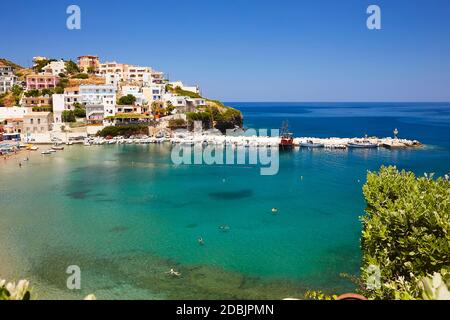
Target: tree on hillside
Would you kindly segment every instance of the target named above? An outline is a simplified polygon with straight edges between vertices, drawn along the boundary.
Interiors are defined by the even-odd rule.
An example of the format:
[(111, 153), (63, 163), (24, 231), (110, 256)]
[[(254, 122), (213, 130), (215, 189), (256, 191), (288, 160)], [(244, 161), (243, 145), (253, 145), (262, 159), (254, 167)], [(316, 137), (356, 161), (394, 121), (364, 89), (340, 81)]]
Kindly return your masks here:
[(80, 73), (80, 69), (78, 67), (76, 63), (71, 60), (67, 61), (65, 63), (66, 72), (69, 74), (74, 75)]
[(86, 116), (86, 111), (85, 107), (84, 107), (79, 103), (74, 103), (74, 113), (75, 117), (80, 118), (85, 118)]
[(134, 104), (136, 101), (136, 97), (130, 94), (128, 94), (128, 95), (120, 97), (118, 101), (118, 104), (121, 105), (134, 105)]
[(173, 102), (167, 101), (166, 104), (166, 115), (170, 115), (175, 108), (172, 103)]
[(153, 115), (160, 115), (164, 114), (164, 106), (162, 102), (160, 101), (153, 101), (151, 105), (151, 110)]
[(39, 73), (42, 72), (44, 67), (47, 66), (50, 62), (55, 61), (57, 60), (53, 59), (44, 59), (42, 60), (36, 61), (34, 66), (32, 68), (35, 72)]
[(91, 66), (87, 68), (87, 73), (90, 74), (95, 74), (95, 68)]
[(62, 121), (65, 122), (76, 122), (76, 119), (74, 111), (70, 110), (66, 110), (62, 112)]

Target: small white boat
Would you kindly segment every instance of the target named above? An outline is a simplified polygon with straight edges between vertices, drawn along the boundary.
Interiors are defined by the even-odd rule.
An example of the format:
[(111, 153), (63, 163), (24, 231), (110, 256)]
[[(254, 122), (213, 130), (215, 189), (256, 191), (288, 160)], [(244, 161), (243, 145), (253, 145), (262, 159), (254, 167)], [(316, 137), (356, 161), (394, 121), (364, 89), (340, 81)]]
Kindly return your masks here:
[(39, 148), (36, 146), (31, 146), (30, 149), (32, 151), (37, 151)]
[(56, 150), (50, 149), (46, 151), (48, 151), (48, 152), (52, 153), (56, 153)]
[(52, 145), (52, 150), (64, 150), (64, 147), (63, 146), (55, 145), (53, 147)]
[(53, 153), (48, 150), (45, 151), (42, 151), (41, 154), (46, 155)]
[(86, 141), (86, 142), (83, 143), (84, 146), (91, 146), (91, 144), (90, 143)]
[(378, 148), (378, 144), (369, 142), (370, 141), (365, 141), (359, 142), (361, 141), (358, 141), (354, 142), (349, 142), (348, 145), (349, 148), (366, 148), (364, 149), (371, 148)]

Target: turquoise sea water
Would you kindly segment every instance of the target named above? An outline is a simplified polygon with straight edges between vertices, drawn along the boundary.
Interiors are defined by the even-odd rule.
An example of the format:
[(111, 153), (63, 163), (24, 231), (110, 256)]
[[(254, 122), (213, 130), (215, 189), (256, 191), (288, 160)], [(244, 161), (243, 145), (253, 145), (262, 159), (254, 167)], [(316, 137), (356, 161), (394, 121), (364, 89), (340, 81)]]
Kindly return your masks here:
[[(367, 170), (376, 170), (383, 164), (393, 164), (420, 174), (431, 172), (442, 175), (450, 171), (450, 104), (295, 104), (273, 103), (228, 103), (243, 111), (246, 126), (253, 128), (278, 128), (283, 120), (288, 120), (295, 136), (359, 136), (368, 135), (389, 136), (394, 128), (398, 128), (402, 137), (417, 139), (428, 145), (420, 150), (298, 150), (280, 155), (280, 170), (276, 176), (260, 176), (258, 167), (240, 166), (173, 165), (170, 158), (171, 145), (151, 145), (71, 146), (53, 155), (43, 157), (38, 153), (30, 153), (30, 160), (18, 168), (18, 160), (0, 160), (0, 277), (11, 279), (28, 278), (35, 287), (34, 292), (39, 298), (78, 298), (93, 292), (100, 298), (279, 298), (291, 296), (299, 297), (308, 288), (340, 293), (354, 289), (354, 284), (339, 275), (343, 273), (357, 275), (360, 263), (359, 239), (360, 227), (358, 217), (363, 214), (364, 202), (361, 190)], [(66, 289), (66, 267), (77, 264), (82, 270), (82, 289), (73, 291)], [(180, 278), (171, 278), (166, 273), (171, 267), (183, 273)], [(230, 225), (229, 232), (220, 231), (219, 225)], [(198, 236), (204, 238), (205, 246), (198, 245)], [(273, 206), (278, 208), (277, 216), (270, 213)]]

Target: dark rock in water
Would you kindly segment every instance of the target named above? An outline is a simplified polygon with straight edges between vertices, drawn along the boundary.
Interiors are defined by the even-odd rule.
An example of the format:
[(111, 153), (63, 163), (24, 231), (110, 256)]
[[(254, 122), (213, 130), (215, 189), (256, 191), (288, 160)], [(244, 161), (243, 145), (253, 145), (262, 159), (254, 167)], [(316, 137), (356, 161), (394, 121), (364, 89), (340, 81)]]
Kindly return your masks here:
[(242, 189), (244, 190), (232, 191), (216, 192), (212, 192), (208, 194), (211, 197), (215, 199), (222, 200), (235, 200), (250, 197), (253, 195), (253, 191), (250, 189)]
[(90, 191), (88, 190), (86, 191), (77, 191), (65, 194), (69, 197), (73, 199), (83, 199), (87, 197), (87, 195)]
[(115, 233), (121, 233), (127, 231), (129, 228), (128, 227), (118, 226), (116, 227), (115, 227), (109, 230), (110, 232)]

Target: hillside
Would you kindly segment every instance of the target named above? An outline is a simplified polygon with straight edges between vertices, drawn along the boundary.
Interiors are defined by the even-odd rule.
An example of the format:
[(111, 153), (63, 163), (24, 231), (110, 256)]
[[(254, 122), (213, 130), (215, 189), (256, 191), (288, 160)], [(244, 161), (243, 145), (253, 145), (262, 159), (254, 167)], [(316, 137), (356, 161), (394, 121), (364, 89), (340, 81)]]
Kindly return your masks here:
[(232, 129), (236, 126), (241, 128), (243, 124), (243, 116), (239, 110), (226, 106), (220, 101), (205, 98), (198, 94), (190, 91), (183, 90), (179, 87), (173, 88), (170, 84), (165, 87), (167, 91), (180, 96), (185, 96), (193, 98), (201, 98), (206, 100), (206, 106), (198, 107), (196, 113), (188, 113), (187, 116), (189, 121), (202, 121), (205, 128), (209, 128), (213, 127), (222, 131), (223, 132), (227, 129)]
[(19, 79), (21, 81), (25, 81), (27, 75), (32, 74), (33, 72), (33, 70), (29, 68), (25, 68), (9, 60), (4, 58), (0, 58), (0, 64), (3, 64), (7, 66), (11, 66), (12, 67), (14, 72)]
[(75, 78), (72, 77), (68, 79), (68, 86), (73, 87), (71, 86), (88, 85), (88, 84), (95, 85), (100, 85), (105, 84), (105, 80), (104, 78), (93, 75), (89, 75), (89, 78), (85, 79), (81, 79)]

